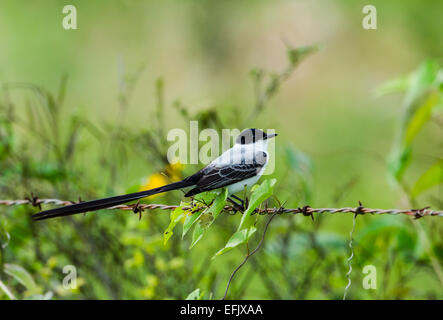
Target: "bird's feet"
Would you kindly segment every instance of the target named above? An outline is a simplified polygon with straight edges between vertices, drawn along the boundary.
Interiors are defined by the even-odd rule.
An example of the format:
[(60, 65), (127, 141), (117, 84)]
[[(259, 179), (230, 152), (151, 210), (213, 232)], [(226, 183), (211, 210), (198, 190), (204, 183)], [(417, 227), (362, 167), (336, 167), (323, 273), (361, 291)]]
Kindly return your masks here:
[(232, 203), (234, 210), (234, 212), (240, 211), (242, 214), (245, 210), (244, 201), (241, 199), (235, 196), (231, 196), (233, 197), (240, 201), (240, 203), (235, 201), (233, 198), (229, 197), (226, 199)]

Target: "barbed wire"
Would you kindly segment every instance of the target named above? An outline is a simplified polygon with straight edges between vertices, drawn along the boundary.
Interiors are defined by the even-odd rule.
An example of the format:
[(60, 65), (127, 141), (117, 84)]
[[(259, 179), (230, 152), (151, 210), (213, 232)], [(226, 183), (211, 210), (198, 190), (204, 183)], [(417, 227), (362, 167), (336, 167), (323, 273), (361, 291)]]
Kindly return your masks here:
[[(267, 228), (274, 217), (278, 214), (288, 213), (295, 214), (302, 214), (305, 216), (310, 216), (314, 220), (313, 213), (328, 213), (332, 214), (339, 213), (354, 213), (352, 232), (351, 230), (350, 235), (349, 247), (351, 250), (351, 254), (347, 260), (348, 266), (348, 271), (346, 275), (348, 282), (344, 290), (343, 300), (346, 299), (348, 291), (351, 286), (352, 261), (354, 257), (353, 238), (353, 234), (355, 230), (356, 220), (357, 216), (366, 214), (379, 215), (387, 214), (394, 215), (406, 215), (418, 219), (427, 216), (436, 216), (443, 217), (443, 211), (431, 210), (427, 207), (419, 209), (377, 209), (365, 208), (360, 201), (358, 207), (328, 208), (312, 208), (309, 206), (294, 208), (285, 208), (281, 206), (277, 208), (261, 207), (255, 209), (254, 213), (262, 215), (272, 215), (266, 224), (261, 241), (253, 252), (249, 253), (249, 246), (247, 255), (240, 265), (234, 270), (229, 279), (222, 300), (226, 298), (231, 281), (238, 270), (245, 264), (249, 257), (259, 250), (264, 240)], [(0, 206), (10, 206), (31, 205), (40, 209), (42, 204), (47, 205), (51, 205), (65, 206), (81, 202), (80, 198), (78, 202), (55, 199), (41, 199), (31, 194), (31, 196), (25, 199), (15, 200), (0, 200)], [(142, 213), (146, 210), (173, 210), (179, 207), (178, 205), (152, 204), (145, 204), (138, 202), (134, 204), (124, 205), (118, 205), (107, 208), (107, 210), (120, 210), (131, 211), (139, 214), (139, 220), (142, 216)], [(238, 208), (227, 204), (223, 209), (232, 215), (238, 213)], [(188, 209), (192, 210), (196, 208), (183, 206), (182, 209)], [(202, 209), (210, 205), (204, 205), (199, 207)]]
[[(367, 214), (378, 215), (388, 214), (391, 215), (405, 215), (413, 217), (416, 219), (428, 216), (434, 216), (443, 217), (443, 211), (435, 210), (431, 210), (427, 207), (419, 209), (377, 209), (367, 208), (361, 205), (357, 207), (327, 208), (312, 208), (309, 206), (294, 208), (257, 208), (254, 213), (262, 215), (278, 213), (279, 214), (289, 213), (294, 214), (302, 214), (306, 216), (312, 216), (313, 213), (328, 213), (332, 214), (339, 213), (351, 213), (361, 215)], [(43, 205), (49, 204), (61, 206), (65, 206), (77, 203), (79, 202), (55, 199), (41, 199), (33, 195), (29, 198), (17, 200), (0, 200), (0, 205), (9, 206), (31, 205), (41, 208), (42, 203)], [(156, 204), (144, 204), (138, 202), (134, 204), (124, 205), (118, 205), (107, 208), (107, 210), (119, 210), (132, 211), (136, 213), (140, 213), (146, 210), (153, 210), (157, 209), (162, 210), (173, 210), (180, 206), (176, 205)], [(226, 205), (223, 210), (236, 214), (239, 211), (234, 206)]]

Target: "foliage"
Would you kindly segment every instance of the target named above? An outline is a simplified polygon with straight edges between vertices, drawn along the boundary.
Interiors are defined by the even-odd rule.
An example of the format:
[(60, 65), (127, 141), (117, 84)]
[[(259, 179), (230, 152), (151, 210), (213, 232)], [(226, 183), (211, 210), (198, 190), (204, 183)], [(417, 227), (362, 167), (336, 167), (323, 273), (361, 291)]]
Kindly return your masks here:
[[(400, 184), (406, 170), (411, 163), (412, 157), (412, 144), (424, 125), (441, 112), (443, 105), (443, 68), (439, 66), (437, 62), (429, 60), (424, 63), (408, 76), (395, 79), (387, 83), (378, 89), (379, 94), (384, 94), (392, 92), (405, 92), (402, 109), (402, 121), (398, 131), (397, 138), (392, 149), (389, 165), (389, 172)], [(439, 174), (441, 166), (441, 160), (437, 160), (417, 181), (411, 192), (411, 196), (415, 197), (428, 188), (443, 182), (442, 176)]]
[[(182, 205), (168, 214), (158, 210), (143, 213), (140, 220), (129, 211), (103, 211), (37, 223), (29, 218), (39, 207), (0, 207), (0, 299), (217, 299), (223, 296), (230, 275), (262, 237), (267, 217), (253, 214), (256, 207), (355, 206), (360, 199), (364, 205), (382, 208), (431, 206), (441, 210), (441, 178), (442, 78), (440, 61), (427, 59), (441, 56), (441, 19), (437, 19), (442, 5), (437, 2), (420, 7), (412, 1), (397, 2), (405, 11), (404, 19), (412, 24), (399, 23), (397, 6), (377, 0), (375, 4), (384, 15), (383, 28), (371, 33), (354, 26), (361, 1), (340, 3), (329, 10), (310, 3), (300, 8), (291, 2), (198, 1), (180, 2), (180, 13), (176, 10), (177, 1), (162, 2), (162, 7), (154, 1), (125, 4), (97, 11), (92, 1), (79, 3), (80, 29), (72, 32), (53, 27), (52, 10), (59, 12), (58, 4), (38, 4), (25, 11), (19, 1), (2, 2), (0, 33), (4, 42), (0, 64), (0, 199), (21, 199), (25, 197), (56, 198), (77, 201), (130, 192), (176, 181), (197, 170), (197, 166), (183, 164), (172, 168), (165, 156), (169, 143), (165, 135), (170, 128), (187, 128), (190, 120), (197, 120), (200, 128), (275, 128), (278, 133), (276, 169), (272, 176), (263, 178), (255, 189), (241, 195), (249, 200), (246, 215), (223, 212), (227, 191), (204, 194), (185, 202), (180, 192), (167, 193), (142, 201)], [(316, 215), (313, 222), (309, 216), (277, 215), (269, 227), (263, 247), (239, 270), (229, 289), (229, 299), (341, 299), (346, 282), (349, 233), (352, 221), (351, 215)], [(401, 216), (358, 216), (355, 233), (352, 284), (348, 297), (355, 299), (442, 299), (438, 266), (443, 260), (442, 224), (438, 219), (413, 221)], [(377, 266), (377, 290), (366, 290), (361, 287), (365, 265)], [(379, 87), (377, 100), (368, 100), (368, 91), (423, 60), (414, 72)], [(62, 285), (67, 264), (77, 267), (77, 289), (67, 289)], [(294, 47), (280, 43), (281, 37), (306, 43), (322, 41), (321, 51), (316, 46)], [(402, 93), (403, 103), (397, 103), (398, 95), (383, 96), (388, 93)], [(394, 183), (391, 189), (385, 179), (386, 171)], [(293, 17), (314, 16), (313, 22)], [(383, 161), (389, 152), (388, 166)], [(344, 19), (335, 19), (338, 12)]]

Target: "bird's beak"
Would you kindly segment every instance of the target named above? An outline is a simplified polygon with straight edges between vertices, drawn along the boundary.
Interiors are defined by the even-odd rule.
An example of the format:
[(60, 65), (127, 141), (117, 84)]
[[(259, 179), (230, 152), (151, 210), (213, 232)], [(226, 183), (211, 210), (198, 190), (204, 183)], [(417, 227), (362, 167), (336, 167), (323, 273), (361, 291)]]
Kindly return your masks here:
[(269, 139), (277, 136), (279, 134), (268, 134), (270, 135), (266, 135), (266, 139)]

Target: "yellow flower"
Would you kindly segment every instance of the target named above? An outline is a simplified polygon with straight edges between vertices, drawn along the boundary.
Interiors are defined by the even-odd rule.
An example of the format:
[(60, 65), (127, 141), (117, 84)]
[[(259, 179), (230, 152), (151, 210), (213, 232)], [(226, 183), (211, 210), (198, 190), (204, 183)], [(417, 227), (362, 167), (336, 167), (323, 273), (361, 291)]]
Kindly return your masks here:
[(55, 268), (57, 265), (57, 258), (53, 256), (54, 257), (50, 257), (47, 262), (47, 266), (51, 269)]
[(155, 296), (155, 292), (157, 287), (159, 283), (159, 279), (155, 276), (153, 275), (149, 275), (146, 277), (147, 281), (147, 285), (143, 288), (138, 290), (139, 294), (140, 294), (145, 298), (151, 299)]
[(181, 173), (183, 166), (179, 161), (169, 164), (166, 167), (166, 171), (167, 173), (170, 177), (173, 182), (182, 180), (181, 179)]
[(133, 257), (125, 261), (125, 267), (130, 268), (134, 268), (142, 266), (144, 263), (144, 256), (141, 251), (138, 250), (133, 253)]
[[(139, 188), (139, 191), (142, 191), (151, 189), (163, 186), (169, 183), (167, 179), (163, 174), (159, 173), (155, 173), (153, 174), (147, 178), (146, 183)], [(153, 198), (158, 196), (161, 194), (157, 194), (152, 196), (150, 197)]]
[[(166, 185), (170, 182), (166, 175), (161, 173), (155, 173), (147, 177), (146, 181), (139, 189), (139, 191), (143, 191), (148, 190)], [(181, 181), (181, 170), (183, 166), (180, 162), (175, 162), (175, 163), (167, 165), (165, 169), (166, 173), (170, 178), (171, 182)], [(158, 194), (151, 196), (153, 198), (158, 196), (161, 194)]]

